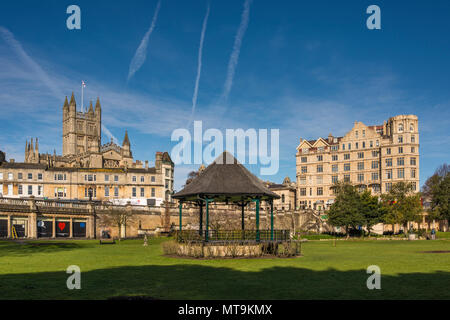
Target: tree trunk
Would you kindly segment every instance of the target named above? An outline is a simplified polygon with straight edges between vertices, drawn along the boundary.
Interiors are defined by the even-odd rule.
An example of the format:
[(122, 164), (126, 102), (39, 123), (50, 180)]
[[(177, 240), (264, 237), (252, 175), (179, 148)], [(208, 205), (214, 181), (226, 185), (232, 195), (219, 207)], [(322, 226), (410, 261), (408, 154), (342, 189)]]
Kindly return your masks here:
[(119, 242), (121, 239), (121, 230), (122, 232), (121, 228), (121, 224), (119, 222), (118, 227), (118, 236)]
[(345, 227), (346, 233), (346, 239), (350, 239), (349, 238), (348, 226)]

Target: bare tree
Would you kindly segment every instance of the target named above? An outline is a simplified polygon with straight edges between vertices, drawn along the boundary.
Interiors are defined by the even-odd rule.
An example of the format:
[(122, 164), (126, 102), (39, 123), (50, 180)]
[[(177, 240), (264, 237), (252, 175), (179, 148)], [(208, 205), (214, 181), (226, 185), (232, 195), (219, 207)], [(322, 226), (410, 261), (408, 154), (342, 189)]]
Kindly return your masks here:
[(166, 201), (164, 201), (164, 212), (161, 216), (161, 224), (165, 233), (170, 231), (170, 202)]
[(199, 171), (193, 171), (189, 172), (189, 173), (187, 177), (187, 181), (186, 179), (185, 186), (186, 186), (190, 183), (197, 177), (199, 176)]
[(121, 240), (122, 234), (122, 228), (127, 226), (127, 224), (132, 223), (135, 218), (133, 210), (129, 207), (123, 208), (111, 206), (105, 210), (102, 214), (100, 220), (100, 224), (106, 227), (113, 226), (117, 226), (118, 230), (118, 234), (119, 240)]

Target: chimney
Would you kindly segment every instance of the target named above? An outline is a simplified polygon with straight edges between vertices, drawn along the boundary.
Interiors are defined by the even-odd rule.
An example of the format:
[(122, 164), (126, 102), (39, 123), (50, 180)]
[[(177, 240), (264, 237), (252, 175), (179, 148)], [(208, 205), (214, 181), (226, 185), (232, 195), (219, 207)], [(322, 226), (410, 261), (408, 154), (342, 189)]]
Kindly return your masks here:
[(145, 169), (148, 169), (148, 164), (149, 164), (148, 160), (145, 160)]
[(331, 133), (329, 133), (328, 138), (328, 143), (332, 143), (333, 141), (333, 137)]

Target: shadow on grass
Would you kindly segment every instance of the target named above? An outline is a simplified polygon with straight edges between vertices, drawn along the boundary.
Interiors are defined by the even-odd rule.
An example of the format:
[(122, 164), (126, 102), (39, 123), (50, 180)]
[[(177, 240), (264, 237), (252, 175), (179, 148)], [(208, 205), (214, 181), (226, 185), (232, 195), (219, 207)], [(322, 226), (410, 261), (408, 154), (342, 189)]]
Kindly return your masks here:
[(67, 290), (66, 281), (69, 275), (64, 271), (54, 272), (0, 275), (0, 299), (92, 299), (129, 298), (134, 296), (139, 299), (145, 298), (152, 299), (450, 299), (450, 272), (420, 273), (410, 273), (395, 275), (381, 275), (381, 290), (369, 290), (366, 286), (368, 275), (365, 270), (342, 271), (331, 269), (320, 271), (290, 267), (274, 267), (255, 272), (246, 272), (233, 269), (184, 264), (165, 266), (133, 266), (94, 270), (81, 273), (81, 290)]
[(13, 256), (28, 256), (35, 253), (53, 253), (59, 251), (64, 251), (76, 249), (85, 248), (92, 246), (92, 245), (84, 243), (80, 244), (72, 242), (59, 241), (28, 241), (25, 240), (21, 241), (0, 241), (0, 257)]

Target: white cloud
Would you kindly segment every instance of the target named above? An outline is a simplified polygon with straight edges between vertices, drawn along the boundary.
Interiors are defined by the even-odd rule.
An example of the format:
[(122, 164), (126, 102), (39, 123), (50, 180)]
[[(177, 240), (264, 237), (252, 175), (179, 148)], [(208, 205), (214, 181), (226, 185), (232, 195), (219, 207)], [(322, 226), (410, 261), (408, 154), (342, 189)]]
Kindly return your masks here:
[(3, 39), (21, 60), (31, 69), (41, 82), (47, 86), (55, 96), (62, 96), (62, 93), (57, 85), (50, 78), (40, 65), (35, 62), (25, 51), (19, 41), (17, 41), (12, 33), (7, 29), (1, 26), (0, 27), (0, 34)]

